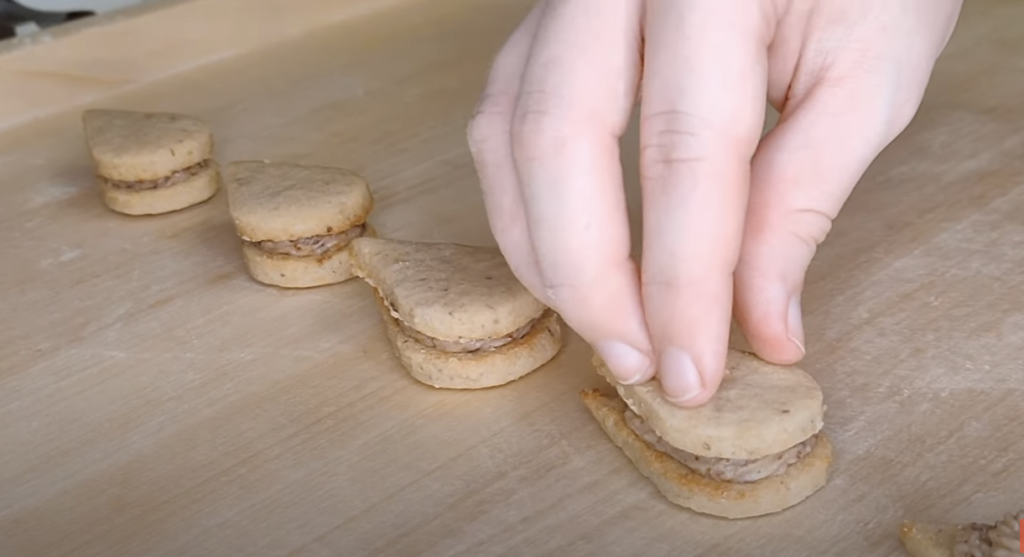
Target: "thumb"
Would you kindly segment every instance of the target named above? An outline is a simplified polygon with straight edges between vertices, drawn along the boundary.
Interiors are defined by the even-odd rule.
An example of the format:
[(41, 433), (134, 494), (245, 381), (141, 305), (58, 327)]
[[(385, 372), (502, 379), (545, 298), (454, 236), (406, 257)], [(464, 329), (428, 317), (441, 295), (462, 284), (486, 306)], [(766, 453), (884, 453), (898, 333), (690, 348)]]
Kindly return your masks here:
[(735, 317), (751, 347), (762, 358), (780, 364), (793, 364), (805, 354), (801, 302), (805, 273), (819, 245), (831, 230), (832, 222), (866, 169), (885, 146), (907, 126), (918, 104), (909, 99), (880, 96), (866, 80), (856, 87), (822, 85), (784, 107), (779, 124), (764, 138), (752, 161), (751, 187), (742, 249), (734, 277)]

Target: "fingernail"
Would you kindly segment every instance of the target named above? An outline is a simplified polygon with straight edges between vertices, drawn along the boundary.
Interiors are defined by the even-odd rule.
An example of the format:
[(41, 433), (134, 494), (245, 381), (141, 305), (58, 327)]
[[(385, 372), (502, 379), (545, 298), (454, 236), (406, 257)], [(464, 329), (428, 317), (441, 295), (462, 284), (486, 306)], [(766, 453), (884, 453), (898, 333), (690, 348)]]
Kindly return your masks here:
[(673, 390), (683, 393), (675, 397), (667, 396), (668, 400), (676, 404), (686, 403), (700, 396), (703, 390), (703, 381), (692, 359), (688, 353), (682, 350), (671, 348), (663, 352), (661, 358), (661, 365), (659, 370), (663, 386), (667, 383), (674, 386)]
[(800, 296), (796, 295), (791, 298), (788, 310), (787, 321), (788, 337), (800, 350), (802, 354), (806, 355), (806, 351), (804, 343), (804, 332), (802, 320), (801, 301)]
[(634, 385), (644, 380), (650, 371), (651, 359), (639, 349), (618, 341), (604, 341), (595, 345), (596, 350), (608, 367), (621, 377), (628, 377), (629, 379), (621, 382), (627, 385)]

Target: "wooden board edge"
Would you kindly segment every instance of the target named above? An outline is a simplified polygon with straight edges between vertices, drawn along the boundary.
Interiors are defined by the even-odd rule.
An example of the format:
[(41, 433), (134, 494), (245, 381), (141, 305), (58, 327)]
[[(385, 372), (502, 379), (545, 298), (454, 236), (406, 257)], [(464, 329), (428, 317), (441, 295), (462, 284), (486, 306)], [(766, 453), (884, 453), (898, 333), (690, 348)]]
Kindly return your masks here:
[(0, 132), (67, 109), (82, 106), (110, 94), (296, 37), (350, 19), (420, 0), (165, 0), (85, 19), (0, 44)]

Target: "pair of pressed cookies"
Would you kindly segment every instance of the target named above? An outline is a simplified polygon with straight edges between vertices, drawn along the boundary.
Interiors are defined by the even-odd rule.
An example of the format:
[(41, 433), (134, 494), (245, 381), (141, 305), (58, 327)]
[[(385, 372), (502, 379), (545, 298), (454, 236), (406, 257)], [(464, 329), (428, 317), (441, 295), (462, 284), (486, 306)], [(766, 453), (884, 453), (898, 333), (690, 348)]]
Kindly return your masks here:
[(412, 377), (435, 388), (474, 389), (498, 386), (518, 379), (550, 361), (562, 347), (561, 328), (556, 314), (538, 301), (517, 281), (498, 249), (442, 243), (409, 242), (379, 238), (367, 219), (373, 208), (373, 199), (365, 179), (345, 169), (276, 163), (238, 162), (224, 168), (229, 205), (250, 274), (260, 282), (281, 287), (304, 288), (338, 283), (357, 277), (373, 287), (375, 299), (395, 354)]

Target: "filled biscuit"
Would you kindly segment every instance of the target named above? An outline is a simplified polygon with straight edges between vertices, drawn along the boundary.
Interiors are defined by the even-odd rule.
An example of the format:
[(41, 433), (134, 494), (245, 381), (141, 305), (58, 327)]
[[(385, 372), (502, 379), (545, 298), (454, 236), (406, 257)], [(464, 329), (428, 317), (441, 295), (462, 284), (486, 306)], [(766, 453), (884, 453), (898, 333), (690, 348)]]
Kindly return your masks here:
[(811, 377), (797, 368), (771, 365), (750, 354), (731, 350), (727, 362), (727, 373), (716, 396), (698, 408), (682, 408), (669, 403), (656, 380), (634, 386), (618, 384), (602, 361), (594, 356), (595, 368), (617, 389), (618, 396), (606, 396), (595, 390), (585, 391), (580, 396), (605, 433), (670, 502), (701, 513), (735, 519), (775, 513), (800, 503), (825, 485), (832, 460), (832, 445), (822, 430), (824, 406), (821, 390)]
[(562, 332), (558, 316), (529, 293), (515, 277), (498, 249), (453, 244), (412, 242), (362, 237), (351, 244), (356, 273), (374, 288), (378, 306), (389, 338), (399, 360), (412, 377), (435, 388), (474, 389), (498, 386), (518, 379), (542, 366), (554, 357), (562, 347)]
[(152, 113), (122, 110), (91, 109), (84, 112), (83, 121), (87, 145), (94, 163), (103, 200), (110, 209), (128, 215), (151, 215), (177, 211), (203, 202), (214, 196), (219, 189), (220, 181), (217, 164), (213, 158), (213, 135), (208, 125), (195, 117), (170, 113)]
[(348, 246), (356, 238), (375, 235), (367, 219), (373, 208), (373, 198), (366, 180), (354, 172), (341, 168), (255, 161), (239, 161), (225, 165), (224, 174), (230, 212), (237, 232), (242, 241), (242, 251), (246, 266), (251, 276), (260, 283), (287, 288), (307, 288), (339, 283), (354, 277)]

